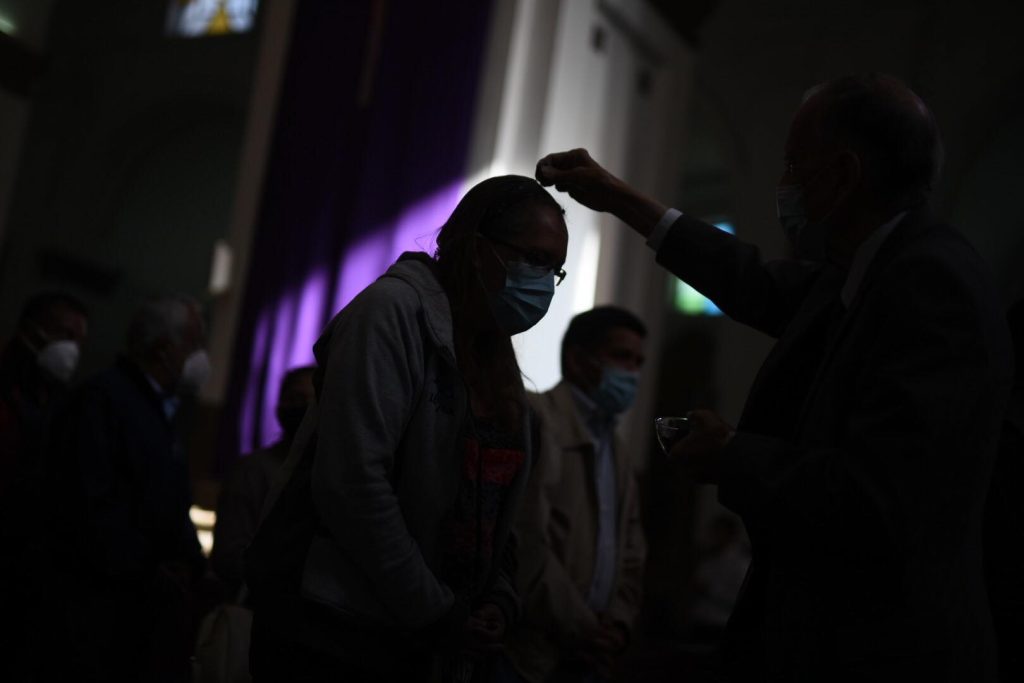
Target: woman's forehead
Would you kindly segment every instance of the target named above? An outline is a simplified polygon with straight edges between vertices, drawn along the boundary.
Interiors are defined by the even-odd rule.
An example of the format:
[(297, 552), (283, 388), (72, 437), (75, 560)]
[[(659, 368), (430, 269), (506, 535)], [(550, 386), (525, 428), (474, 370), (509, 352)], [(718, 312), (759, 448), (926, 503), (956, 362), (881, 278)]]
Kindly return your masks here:
[(564, 235), (567, 231), (566, 225), (560, 210), (546, 205), (533, 205), (521, 213), (514, 222), (513, 229), (516, 235), (529, 239), (544, 239)]

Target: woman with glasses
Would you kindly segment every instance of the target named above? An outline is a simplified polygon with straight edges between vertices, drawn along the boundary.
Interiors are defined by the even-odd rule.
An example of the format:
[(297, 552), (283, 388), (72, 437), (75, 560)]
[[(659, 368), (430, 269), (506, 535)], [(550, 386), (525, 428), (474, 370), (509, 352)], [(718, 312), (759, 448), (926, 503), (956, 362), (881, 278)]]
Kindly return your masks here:
[(248, 554), (247, 575), (256, 606), (251, 658), (255, 680), (440, 681), (482, 681), (519, 611), (512, 579), (515, 555), (508, 532), (530, 468), (531, 442), (523, 384), (510, 339), (542, 319), (563, 273), (568, 238), (561, 207), (531, 178), (507, 175), (487, 180), (470, 189), (438, 234), (436, 254), (408, 253), (334, 318), (315, 347), (317, 399), (303, 421), (284, 472), (286, 480)]

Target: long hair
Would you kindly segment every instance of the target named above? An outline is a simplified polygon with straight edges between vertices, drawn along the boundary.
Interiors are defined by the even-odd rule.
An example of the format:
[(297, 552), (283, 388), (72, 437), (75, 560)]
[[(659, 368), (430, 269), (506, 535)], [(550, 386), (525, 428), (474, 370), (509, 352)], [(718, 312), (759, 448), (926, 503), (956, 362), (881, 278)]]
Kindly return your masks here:
[(473, 399), (496, 417), (506, 429), (517, 429), (522, 409), (523, 386), (521, 374), (509, 336), (499, 333), (487, 334), (493, 323), (475, 318), (481, 298), (485, 296), (484, 286), (474, 261), (477, 235), (506, 239), (515, 238), (522, 229), (522, 223), (515, 220), (526, 209), (545, 205), (562, 213), (561, 206), (534, 180), (525, 176), (506, 175), (484, 180), (468, 191), (438, 234), (436, 257), (441, 283), (447, 294), (452, 309), (457, 362)]

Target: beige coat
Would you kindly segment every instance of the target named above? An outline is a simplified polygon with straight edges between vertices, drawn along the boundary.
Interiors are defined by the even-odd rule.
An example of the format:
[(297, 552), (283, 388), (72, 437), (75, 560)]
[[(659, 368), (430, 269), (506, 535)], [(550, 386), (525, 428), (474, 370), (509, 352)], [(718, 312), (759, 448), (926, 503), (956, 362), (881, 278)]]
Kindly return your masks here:
[[(519, 568), (517, 584), (523, 603), (523, 619), (518, 629), (509, 637), (508, 654), (518, 671), (532, 683), (543, 682), (586, 633), (597, 626), (598, 616), (588, 607), (586, 598), (591, 582), (595, 559), (598, 517), (594, 469), (594, 444), (580, 417), (570, 385), (564, 381), (549, 392), (531, 395), (529, 400), (539, 419), (541, 445), (515, 527), (519, 542)], [(619, 437), (614, 444), (617, 489), (618, 533), (616, 583), (607, 615), (630, 630), (640, 608), (646, 545), (641, 524), (636, 478), (630, 452)]]

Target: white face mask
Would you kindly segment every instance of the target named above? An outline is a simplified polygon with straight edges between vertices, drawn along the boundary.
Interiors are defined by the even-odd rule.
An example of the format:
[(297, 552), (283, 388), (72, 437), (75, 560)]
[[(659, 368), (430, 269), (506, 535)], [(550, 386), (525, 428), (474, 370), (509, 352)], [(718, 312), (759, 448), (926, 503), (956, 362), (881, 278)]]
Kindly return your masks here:
[(80, 351), (78, 343), (72, 340), (61, 340), (47, 343), (37, 354), (37, 361), (40, 367), (55, 379), (63, 383), (69, 383), (77, 367), (80, 355)]
[(195, 394), (207, 380), (211, 372), (211, 366), (207, 352), (203, 349), (198, 349), (190, 354), (184, 361), (181, 376), (178, 383), (178, 392), (182, 394)]

